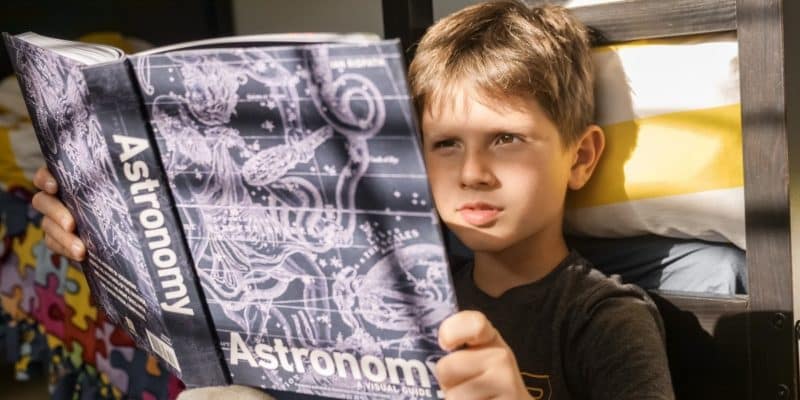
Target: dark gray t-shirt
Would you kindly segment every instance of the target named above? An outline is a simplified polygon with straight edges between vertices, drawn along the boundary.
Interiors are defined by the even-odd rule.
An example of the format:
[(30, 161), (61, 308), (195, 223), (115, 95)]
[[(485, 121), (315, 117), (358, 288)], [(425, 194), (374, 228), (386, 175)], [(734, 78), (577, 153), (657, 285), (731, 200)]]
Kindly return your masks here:
[(515, 354), (525, 384), (533, 398), (542, 400), (599, 399), (619, 400), (674, 399), (664, 343), (664, 329), (656, 307), (645, 293), (636, 286), (621, 284), (617, 278), (608, 278), (573, 251), (549, 274), (539, 281), (512, 288), (496, 299), (488, 295), (474, 285), (472, 265), (465, 265), (453, 275), (460, 309), (482, 311), (501, 334)]

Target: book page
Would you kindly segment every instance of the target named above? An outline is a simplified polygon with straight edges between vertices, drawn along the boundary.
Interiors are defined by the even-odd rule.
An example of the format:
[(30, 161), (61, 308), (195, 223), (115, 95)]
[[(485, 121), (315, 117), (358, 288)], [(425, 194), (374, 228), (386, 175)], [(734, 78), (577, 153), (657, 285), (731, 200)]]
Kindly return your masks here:
[(122, 50), (112, 46), (99, 44), (79, 42), (59, 39), (45, 36), (31, 32), (27, 32), (16, 36), (18, 39), (23, 40), (32, 44), (52, 51), (60, 55), (71, 59), (85, 65), (91, 65), (115, 60), (125, 56)]
[(259, 45), (268, 46), (302, 44), (323, 43), (368, 43), (380, 40), (377, 35), (370, 33), (352, 33), (300, 32), (298, 33), (285, 33), (250, 35), (233, 36), (198, 40), (174, 44), (155, 48), (136, 53), (136, 55), (141, 56), (184, 50), (207, 48), (241, 47), (247, 45)]

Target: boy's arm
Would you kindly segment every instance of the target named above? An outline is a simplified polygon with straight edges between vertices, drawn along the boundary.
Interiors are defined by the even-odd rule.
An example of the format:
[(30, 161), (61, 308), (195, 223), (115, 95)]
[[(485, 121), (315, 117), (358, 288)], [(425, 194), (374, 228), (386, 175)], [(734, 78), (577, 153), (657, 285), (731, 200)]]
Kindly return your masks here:
[(439, 360), (436, 366), (436, 377), (444, 392), (446, 399), (532, 399), (523, 383), (514, 354), (495, 328), (482, 313), (475, 311), (462, 311), (446, 319), (441, 325), (439, 331), (439, 344), (444, 349), (453, 352)]
[(634, 400), (657, 399), (672, 400), (674, 397), (664, 342), (663, 326), (655, 306), (642, 299), (628, 296), (604, 298), (588, 307), (584, 316), (577, 318), (585, 318), (574, 331), (575, 335), (565, 345), (567, 351), (573, 353), (568, 359), (577, 360), (577, 365), (567, 366), (580, 375), (572, 378), (580, 380), (587, 389), (585, 395), (592, 399), (601, 400)]

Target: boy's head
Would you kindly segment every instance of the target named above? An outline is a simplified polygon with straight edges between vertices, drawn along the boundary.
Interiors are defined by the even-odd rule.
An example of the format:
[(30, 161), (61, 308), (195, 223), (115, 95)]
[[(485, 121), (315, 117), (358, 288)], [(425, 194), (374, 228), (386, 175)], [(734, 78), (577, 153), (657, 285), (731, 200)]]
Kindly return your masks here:
[(415, 57), (409, 69), (409, 79), (413, 98), (419, 112), (440, 111), (450, 103), (462, 86), (469, 85), (486, 102), (505, 103), (509, 97), (535, 99), (559, 129), (566, 145), (572, 143), (594, 119), (593, 72), (587, 28), (562, 7), (550, 6), (531, 8), (518, 1), (506, 0), (487, 2), (466, 8), (441, 20), (429, 29), (418, 45)]
[(518, 244), (547, 247), (563, 241), (561, 226), (566, 188), (579, 189), (590, 177), (604, 145), (602, 130), (592, 124), (594, 109), (591, 57), (586, 28), (565, 10), (558, 7), (529, 8), (518, 1), (493, 1), (466, 8), (441, 20), (431, 27), (420, 42), (409, 70), (410, 87), (422, 124), (424, 151), (435, 202), (442, 220), (474, 251), (498, 251)]

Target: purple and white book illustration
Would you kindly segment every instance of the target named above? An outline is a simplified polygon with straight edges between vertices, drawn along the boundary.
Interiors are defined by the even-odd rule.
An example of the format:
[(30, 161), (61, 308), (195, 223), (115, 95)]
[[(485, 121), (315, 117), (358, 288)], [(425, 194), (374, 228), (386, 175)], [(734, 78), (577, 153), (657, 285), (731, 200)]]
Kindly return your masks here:
[(60, 185), (60, 197), (75, 217), (78, 232), (87, 249), (87, 259), (83, 265), (95, 299), (113, 322), (126, 328), (140, 347), (149, 349), (153, 346), (146, 338), (145, 331), (154, 337), (164, 336), (166, 332), (151, 277), (147, 269), (141, 247), (132, 224), (127, 203), (119, 188), (119, 180), (97, 119), (90, 106), (87, 89), (79, 62), (36, 46), (12, 36), (6, 36), (6, 41), (47, 166)]
[(419, 146), (416, 120), (406, 87), (402, 55), (396, 40), (366, 44), (334, 44), (194, 50), (130, 57), (195, 268), (234, 383), (342, 398), (436, 398), (442, 396), (432, 374), (433, 363), (444, 354), (437, 346), (437, 329), (442, 320), (456, 311), (456, 304)]

